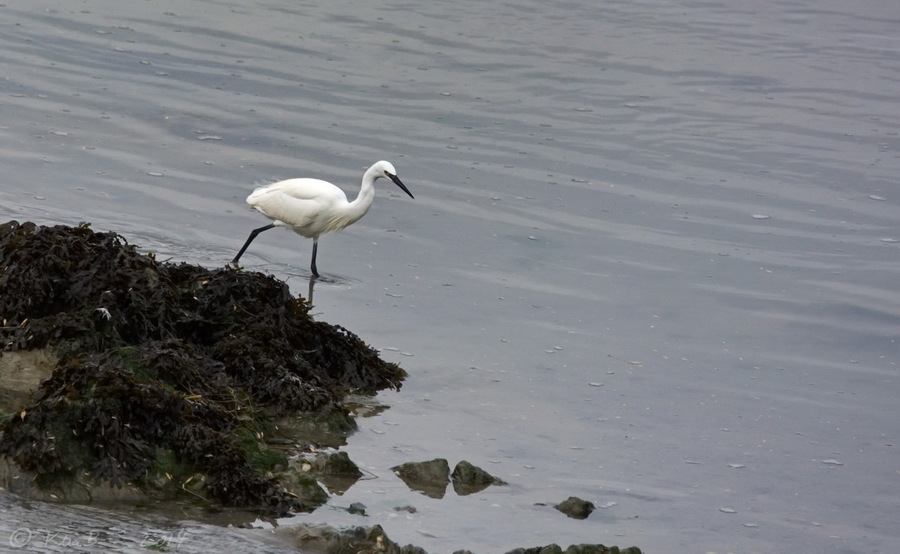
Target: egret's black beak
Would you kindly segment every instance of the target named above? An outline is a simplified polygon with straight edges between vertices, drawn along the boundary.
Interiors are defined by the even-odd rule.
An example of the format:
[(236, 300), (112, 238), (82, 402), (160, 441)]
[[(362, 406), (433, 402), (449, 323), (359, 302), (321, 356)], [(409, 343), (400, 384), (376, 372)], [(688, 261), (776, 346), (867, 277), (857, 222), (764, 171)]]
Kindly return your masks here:
[(412, 198), (414, 199), (414, 196), (400, 180), (397, 176), (387, 172), (385, 172), (388, 178), (394, 182), (397, 186), (405, 192)]

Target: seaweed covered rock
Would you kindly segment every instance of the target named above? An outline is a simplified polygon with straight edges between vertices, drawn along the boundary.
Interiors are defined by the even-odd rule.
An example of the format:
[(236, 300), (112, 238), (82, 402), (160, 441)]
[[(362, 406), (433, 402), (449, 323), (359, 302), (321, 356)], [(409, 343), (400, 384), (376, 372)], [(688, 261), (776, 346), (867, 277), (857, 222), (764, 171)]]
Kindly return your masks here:
[(143, 255), (116, 233), (93, 233), (88, 225), (47, 227), (12, 221), (0, 226), (0, 351), (18, 351), (48, 348), (56, 352), (57, 364), (26, 405), (7, 407), (0, 429), (0, 452), (47, 486), (73, 480), (120, 485), (128, 483), (149, 491), (162, 481), (172, 481), (175, 489), (188, 490), (187, 483), (201, 484), (198, 492), (222, 504), (282, 511), (310, 508), (274, 478), (286, 455), (269, 447), (264, 439), (272, 418), (301, 412), (346, 413), (341, 401), (348, 392), (372, 393), (385, 388), (399, 388), (405, 373), (398, 365), (382, 361), (375, 351), (346, 329), (311, 319), (305, 300), (292, 296), (286, 284), (264, 274), (159, 262), (151, 255)]

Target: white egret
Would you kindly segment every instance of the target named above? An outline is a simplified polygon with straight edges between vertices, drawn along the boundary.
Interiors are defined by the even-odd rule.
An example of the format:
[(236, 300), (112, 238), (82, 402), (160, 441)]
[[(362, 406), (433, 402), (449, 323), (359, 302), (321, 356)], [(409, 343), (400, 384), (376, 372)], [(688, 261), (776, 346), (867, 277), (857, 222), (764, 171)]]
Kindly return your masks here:
[(412, 198), (412, 194), (400, 180), (393, 165), (386, 161), (378, 161), (364, 173), (359, 193), (353, 202), (348, 201), (344, 192), (336, 186), (323, 180), (307, 178), (288, 179), (257, 188), (246, 199), (249, 206), (269, 218), (273, 223), (253, 230), (245, 243), (232, 261), (235, 266), (245, 251), (258, 234), (274, 227), (285, 227), (305, 237), (313, 239), (311, 269), (313, 276), (318, 276), (316, 261), (318, 238), (323, 234), (338, 231), (356, 222), (366, 214), (374, 200), (374, 182), (385, 176)]

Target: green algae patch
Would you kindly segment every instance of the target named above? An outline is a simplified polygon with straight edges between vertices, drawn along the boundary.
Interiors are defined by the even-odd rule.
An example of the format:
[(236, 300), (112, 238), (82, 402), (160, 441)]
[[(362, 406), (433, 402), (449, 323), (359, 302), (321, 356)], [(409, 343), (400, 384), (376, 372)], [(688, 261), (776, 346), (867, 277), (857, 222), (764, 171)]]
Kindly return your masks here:
[(48, 491), (96, 487), (132, 487), (151, 495), (195, 497), (213, 503), (280, 513), (313, 509), (326, 500), (310, 486), (294, 477), (287, 461), (298, 445), (273, 444), (266, 440), (276, 432), (276, 422), (299, 418), (350, 418), (342, 400), (350, 393), (372, 394), (386, 388), (399, 388), (406, 373), (397, 365), (381, 360), (375, 351), (347, 329), (311, 319), (306, 300), (293, 296), (285, 283), (259, 273), (160, 262), (138, 250), (115, 233), (94, 233), (88, 225), (47, 227), (13, 221), (0, 225), (0, 350), (0, 358), (33, 351), (50, 351), (48, 376), (37, 381), (30, 396), (17, 389), (0, 396), (4, 417), (0, 426), (0, 454), (32, 478), (33, 483)]

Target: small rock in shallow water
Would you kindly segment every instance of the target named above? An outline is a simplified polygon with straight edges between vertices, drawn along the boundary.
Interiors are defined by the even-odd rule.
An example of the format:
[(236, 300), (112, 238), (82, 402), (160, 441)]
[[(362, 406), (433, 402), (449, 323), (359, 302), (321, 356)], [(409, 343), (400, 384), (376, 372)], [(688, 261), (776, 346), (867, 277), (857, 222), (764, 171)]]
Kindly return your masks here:
[(330, 453), (320, 452), (316, 454), (313, 468), (317, 476), (330, 492), (337, 494), (344, 494), (363, 474), (355, 463), (349, 457), (346, 452), (340, 452)]
[(323, 474), (360, 478), (362, 474), (357, 465), (351, 460), (346, 452), (336, 452), (331, 454), (320, 452), (316, 454), (315, 465), (319, 472)]
[(585, 519), (591, 514), (595, 507), (593, 503), (573, 496), (555, 506), (555, 508), (570, 517), (576, 519)]
[(420, 492), (432, 498), (442, 498), (450, 481), (449, 476), (450, 471), (448, 460), (441, 458), (423, 462), (408, 462), (391, 468), (409, 488)]
[(454, 489), (458, 495), (463, 496), (478, 492), (486, 488), (491, 485), (505, 485), (506, 483), (490, 474), (482, 469), (464, 460), (456, 465), (451, 475)]

